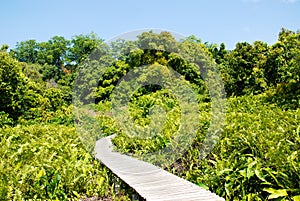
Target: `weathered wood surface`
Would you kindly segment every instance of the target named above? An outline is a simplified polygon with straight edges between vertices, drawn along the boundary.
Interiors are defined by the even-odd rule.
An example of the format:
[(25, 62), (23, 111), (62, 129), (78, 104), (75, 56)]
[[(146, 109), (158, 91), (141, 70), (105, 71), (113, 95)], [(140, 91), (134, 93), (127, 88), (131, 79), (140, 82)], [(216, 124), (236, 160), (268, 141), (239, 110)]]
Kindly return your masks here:
[(110, 170), (125, 182), (139, 193), (139, 195), (148, 201), (168, 201), (166, 200), (175, 201), (202, 201), (207, 200), (220, 201), (224, 199), (211, 192), (200, 187), (188, 181), (174, 175), (156, 166), (119, 153), (113, 151), (113, 147), (111, 140), (112, 136), (100, 139), (96, 143), (96, 158), (102, 161), (103, 164), (107, 166)]

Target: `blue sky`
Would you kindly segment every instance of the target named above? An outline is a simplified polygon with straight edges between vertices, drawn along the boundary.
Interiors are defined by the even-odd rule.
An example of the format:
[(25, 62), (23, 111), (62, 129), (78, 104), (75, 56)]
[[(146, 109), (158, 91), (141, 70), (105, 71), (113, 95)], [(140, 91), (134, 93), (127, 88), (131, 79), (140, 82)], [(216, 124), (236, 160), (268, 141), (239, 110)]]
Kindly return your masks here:
[(182, 0), (84, 0), (82, 1), (76, 0), (7, 0), (0, 2), (0, 44), (8, 44), (11, 48), (18, 42), (30, 39), (35, 39), (38, 41), (46, 41), (56, 35), (63, 36), (68, 39), (75, 35), (86, 34), (94, 32), (101, 38), (106, 40), (128, 31), (147, 28), (157, 28), (169, 30), (180, 33), (185, 36), (194, 35), (201, 39), (204, 43), (206, 41), (219, 44), (223, 41), (229, 49), (233, 49), (238, 41), (247, 41), (251, 43), (256, 40), (262, 40), (272, 45), (277, 39), (278, 34), (282, 27), (296, 31), (300, 28), (300, 0)]

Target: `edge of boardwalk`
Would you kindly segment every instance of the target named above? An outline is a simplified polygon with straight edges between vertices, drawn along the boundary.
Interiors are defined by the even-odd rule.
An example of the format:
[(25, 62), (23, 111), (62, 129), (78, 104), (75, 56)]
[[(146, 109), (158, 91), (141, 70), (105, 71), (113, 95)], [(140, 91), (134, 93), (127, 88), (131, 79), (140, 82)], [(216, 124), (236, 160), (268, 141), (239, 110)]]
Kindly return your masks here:
[(113, 151), (113, 146), (110, 140), (115, 136), (113, 135), (97, 140), (95, 149), (96, 153), (95, 157), (98, 159), (108, 168), (121, 179), (139, 193), (139, 195), (148, 201), (165, 201), (169, 200), (176, 201), (174, 200), (199, 201), (209, 200), (220, 201), (224, 201), (224, 199), (211, 192), (200, 187), (184, 179), (170, 173), (158, 167), (151, 164), (123, 154)]

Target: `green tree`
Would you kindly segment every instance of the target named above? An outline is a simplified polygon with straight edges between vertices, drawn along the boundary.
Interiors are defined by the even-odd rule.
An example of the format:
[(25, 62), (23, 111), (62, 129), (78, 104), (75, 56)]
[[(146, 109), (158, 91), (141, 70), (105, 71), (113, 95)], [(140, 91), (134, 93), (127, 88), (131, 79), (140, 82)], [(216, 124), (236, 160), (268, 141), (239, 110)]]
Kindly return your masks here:
[(104, 41), (98, 37), (95, 33), (90, 33), (92, 34), (82, 35), (78, 35), (72, 38), (70, 48), (67, 57), (67, 62), (71, 65), (75, 66), (83, 62), (92, 52), (94, 50)]
[(32, 81), (39, 84), (40, 86), (44, 86), (46, 84), (43, 81), (43, 75), (41, 74), (42, 72), (42, 66), (39, 64), (33, 64), (22, 62), (21, 65), (22, 71), (27, 78), (28, 78)]
[(217, 64), (223, 64), (225, 61), (225, 56), (229, 53), (228, 50), (227, 51), (224, 43), (221, 43), (219, 47), (217, 46), (219, 45), (214, 44), (206, 45), (206, 46), (211, 53), (212, 53), (213, 57), (215, 60)]
[(24, 90), (27, 84), (26, 78), (22, 72), (20, 64), (14, 59), (6, 52), (0, 52), (0, 110), (8, 114), (15, 120), (21, 115), (22, 111), (22, 104), (19, 104), (23, 101), (20, 95), (25, 92)]
[(54, 36), (47, 42), (43, 42), (39, 43), (39, 49), (37, 57), (38, 58), (37, 62), (41, 64), (46, 64), (56, 66), (60, 68), (64, 65), (65, 59), (66, 56), (69, 48), (70, 42), (63, 37), (61, 36)]
[(276, 82), (278, 83), (283, 82), (287, 83), (292, 82), (299, 82), (300, 80), (300, 55), (299, 57), (300, 51), (300, 32), (296, 33), (285, 29), (281, 29), (283, 30), (279, 33), (279, 38), (277, 43), (274, 46), (272, 50), (276, 52), (278, 52), (280, 48), (281, 51), (276, 60), (274, 61), (279, 63), (277, 70), (278, 74)]
[[(204, 82), (200, 74), (199, 69), (193, 62), (196, 62), (192, 59), (196, 56), (199, 61), (207, 56), (210, 57), (211, 55), (205, 45), (194, 41), (194, 39), (188, 38), (187, 40), (179, 42), (168, 32), (155, 33), (151, 32), (145, 32), (139, 35), (137, 41), (129, 41), (119, 40), (112, 44), (112, 52), (117, 56), (118, 60), (113, 61), (102, 75), (98, 83), (98, 86), (96, 92), (96, 102), (103, 100), (108, 99), (115, 86), (118, 82), (130, 69), (141, 66), (154, 64), (157, 63), (173, 69), (184, 76), (193, 86), (198, 93), (202, 95), (207, 93)], [(147, 86), (140, 90), (145, 93), (154, 92), (157, 90), (157, 86)], [(181, 55), (177, 54), (179, 49), (181, 49)], [(190, 59), (188, 61), (184, 59)]]
[[(0, 113), (3, 112), (8, 115), (8, 118), (12, 118), (16, 123), (20, 117), (27, 118), (35, 118), (35, 115), (39, 115), (32, 112), (35, 108), (39, 108), (43, 107), (43, 110), (50, 106), (49, 101), (46, 96), (44, 98), (44, 84), (42, 84), (38, 78), (32, 79), (30, 77), (34, 75), (38, 75), (36, 69), (33, 69), (38, 66), (33, 67), (34, 64), (27, 64), (19, 62), (13, 58), (6, 52), (0, 52)], [(29, 78), (25, 75), (24, 73), (28, 74)], [(59, 102), (62, 102), (60, 98)]]
[(172, 52), (177, 50), (177, 42), (173, 36), (168, 32), (162, 32), (159, 34), (152, 32), (154, 31), (150, 31), (148, 32), (144, 32), (138, 36), (138, 41), (137, 39), (138, 47), (141, 49), (147, 49), (151, 50), (152, 49), (161, 50), (165, 51)]
[(9, 47), (7, 44), (5, 44), (0, 47), (0, 51), (5, 51), (6, 53)]
[(26, 41), (18, 42), (15, 49), (12, 50), (11, 53), (18, 61), (30, 63), (36, 63), (38, 58), (37, 55), (39, 50), (39, 46), (38, 42), (35, 41), (37, 40), (28, 40)]
[(271, 84), (276, 88), (270, 95), (270, 100), (274, 101), (281, 105), (293, 108), (300, 107), (300, 47), (300, 32), (294, 32), (286, 29), (282, 29), (279, 35), (278, 41), (271, 47), (270, 53), (267, 60), (267, 70), (266, 75)]
[(267, 56), (269, 51), (269, 47), (266, 43), (259, 41), (255, 41), (252, 45), (246, 42), (240, 42), (236, 44), (236, 48), (229, 53), (225, 57), (225, 66), (223, 66), (222, 73), (225, 74), (224, 78), (226, 79), (225, 82), (227, 92), (229, 95), (236, 94), (234, 95), (255, 94), (260, 93), (266, 89), (268, 84), (264, 74), (265, 72)]

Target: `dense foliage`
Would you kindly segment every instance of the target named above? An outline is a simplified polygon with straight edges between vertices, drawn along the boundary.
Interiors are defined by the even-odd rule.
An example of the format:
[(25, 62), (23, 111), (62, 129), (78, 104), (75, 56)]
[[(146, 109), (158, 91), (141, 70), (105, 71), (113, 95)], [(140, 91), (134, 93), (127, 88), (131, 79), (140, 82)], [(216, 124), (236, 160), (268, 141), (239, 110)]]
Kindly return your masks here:
[(34, 198), (35, 199), (52, 199), (63, 200), (67, 198), (74, 197), (79, 198), (83, 193), (88, 196), (96, 195), (103, 196), (107, 196), (110, 191), (108, 173), (106, 169), (98, 162), (93, 160), (93, 158), (87, 153), (76, 135), (74, 128), (63, 126), (44, 125), (46, 126), (33, 125), (31, 126), (18, 126), (14, 128), (1, 128), (1, 173), (0, 171), (1, 182), (0, 194), (2, 199), (6, 197), (9, 200), (17, 200)]
[[(0, 50), (0, 200), (52, 199), (57, 200), (77, 199), (96, 196), (114, 199), (128, 200), (132, 190), (122, 183), (122, 188), (128, 192), (114, 190), (115, 176), (99, 162), (95, 160), (85, 148), (74, 128), (72, 93), (74, 83), (81, 69), (87, 76), (76, 83), (85, 93), (78, 98), (78, 102), (91, 104), (97, 111), (97, 122), (102, 136), (117, 134), (113, 141), (118, 151), (161, 165), (165, 169), (202, 187), (208, 189), (229, 200), (300, 200), (300, 79), (300, 33), (282, 29), (275, 44), (269, 45), (261, 41), (256, 41), (252, 44), (240, 41), (233, 50), (227, 50), (224, 43), (219, 45), (204, 43), (194, 35), (177, 42), (169, 32), (156, 33), (146, 32), (139, 35), (136, 41), (117, 40), (109, 46), (94, 34), (74, 36), (70, 41), (58, 35), (45, 42), (30, 40), (18, 43), (15, 49), (9, 51), (5, 44)], [(169, 145), (180, 126), (181, 110), (179, 102), (167, 89), (155, 84), (141, 87), (132, 95), (128, 104), (130, 117), (135, 123), (141, 126), (151, 125), (150, 114), (155, 107), (163, 108), (166, 115), (166, 123), (159, 134), (145, 139), (127, 135), (112, 117), (112, 94), (118, 83), (128, 72), (148, 64), (153, 69), (163, 65), (163, 72), (168, 74), (168, 69), (173, 69), (180, 74), (196, 93), (197, 100), (200, 110), (198, 131), (192, 144), (178, 159), (171, 164), (164, 162), (163, 156), (148, 158), (148, 153), (158, 152)], [(203, 59), (205, 54), (217, 63), (223, 80), (227, 97), (226, 121), (219, 140), (214, 149), (203, 160), (199, 157), (200, 149), (211, 120), (211, 97), (206, 83), (203, 77), (210, 69), (205, 67), (198, 69), (199, 65), (191, 60), (196, 55)], [(99, 78), (94, 68), (100, 65), (107, 65), (106, 69)], [(143, 80), (153, 76), (153, 72), (146, 72)], [(96, 80), (88, 79), (97, 76)]]

